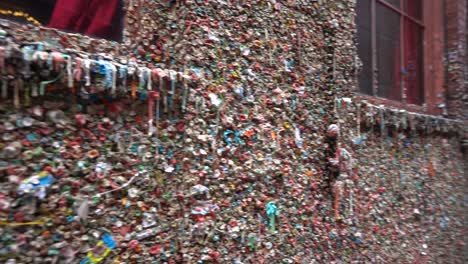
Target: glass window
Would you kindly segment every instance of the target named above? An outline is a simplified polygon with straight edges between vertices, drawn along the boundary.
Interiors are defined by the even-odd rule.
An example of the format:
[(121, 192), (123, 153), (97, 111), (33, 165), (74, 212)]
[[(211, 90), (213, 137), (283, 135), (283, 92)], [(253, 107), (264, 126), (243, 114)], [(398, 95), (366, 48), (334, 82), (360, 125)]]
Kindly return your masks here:
[[(359, 90), (363, 93), (399, 101), (403, 100), (408, 103), (415, 104), (422, 104), (424, 96), (423, 83), (423, 25), (421, 21), (422, 15), (422, 0), (358, 0), (356, 22), (358, 30), (358, 54), (363, 64), (363, 68), (359, 76)], [(372, 76), (372, 68), (376, 68), (376, 74)], [(404, 88), (404, 100), (402, 88)]]
[(118, 41), (122, 40), (123, 24), (123, 8), (121, 0), (0, 0), (0, 18), (6, 19), (22, 23), (28, 23), (55, 28), (66, 31), (85, 34), (90, 36)]
[(422, 99), (424, 95), (423, 88), (423, 73), (422, 69), (423, 63), (423, 54), (422, 50), (423, 40), (423, 31), (421, 26), (408, 19), (404, 19), (404, 41), (405, 39), (404, 48), (404, 64), (405, 66), (404, 71), (406, 90), (407, 102), (413, 104), (422, 104), (423, 100)]
[(416, 19), (418, 20), (422, 20), (422, 0), (404, 0), (404, 12), (411, 17)]
[(359, 77), (360, 91), (366, 94), (372, 95), (372, 52), (371, 29), (371, 10), (370, 1), (369, 0), (365, 1), (357, 1), (357, 13), (359, 14), (356, 18), (356, 23), (358, 27), (359, 32), (357, 41), (358, 49), (358, 54), (363, 64), (363, 68)]
[(400, 58), (401, 54), (400, 29), (400, 22), (399, 15), (384, 5), (377, 4), (376, 11), (376, 38), (378, 81), (377, 94), (378, 96), (394, 100), (401, 100), (401, 67)]
[(397, 8), (401, 7), (400, 6), (400, 0), (382, 0), (389, 4)]

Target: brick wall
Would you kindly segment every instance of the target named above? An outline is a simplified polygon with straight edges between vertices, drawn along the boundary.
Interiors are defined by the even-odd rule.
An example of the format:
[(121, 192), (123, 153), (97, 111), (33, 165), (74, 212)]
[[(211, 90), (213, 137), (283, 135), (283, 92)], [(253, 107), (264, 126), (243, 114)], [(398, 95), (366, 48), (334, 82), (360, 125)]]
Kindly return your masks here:
[(466, 0), (446, 0), (446, 35), (447, 55), (446, 60), (447, 74), (446, 79), (448, 112), (450, 117), (455, 118), (468, 119), (466, 88), (467, 84), (468, 61), (467, 56), (467, 13), (468, 5)]

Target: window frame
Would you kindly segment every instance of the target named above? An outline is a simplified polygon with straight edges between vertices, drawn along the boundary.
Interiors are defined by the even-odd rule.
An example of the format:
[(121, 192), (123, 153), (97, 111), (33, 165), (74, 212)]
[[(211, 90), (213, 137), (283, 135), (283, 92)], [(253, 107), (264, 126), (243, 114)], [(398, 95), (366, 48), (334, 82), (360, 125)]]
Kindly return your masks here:
[[(396, 7), (385, 0), (368, 0), (370, 3), (370, 21), (371, 37), (370, 41), (371, 49), (371, 77), (371, 95), (361, 92), (361, 89), (358, 89), (358, 96), (368, 99), (374, 98), (374, 101), (382, 102), (391, 105), (414, 110), (419, 108), (419, 112), (424, 112), (424, 108), (428, 102), (427, 77), (427, 72), (429, 67), (426, 63), (427, 57), (426, 45), (427, 33), (427, 9), (426, 1), (421, 1), (422, 8), (421, 19), (417, 19), (404, 11), (404, 0), (399, 0), (399, 7)], [(422, 35), (422, 40), (421, 47), (422, 51), (421, 58), (422, 62), (421, 77), (421, 93), (420, 104), (411, 104), (407, 102), (406, 82), (405, 77), (402, 76), (400, 83), (400, 96), (401, 100), (393, 100), (388, 98), (382, 97), (378, 95), (378, 83), (377, 83), (379, 68), (378, 70), (377, 51), (377, 21), (376, 16), (377, 8), (377, 4), (380, 4), (395, 13), (399, 16), (400, 35), (399, 33), (400, 61), (404, 63), (405, 53), (405, 34), (404, 30), (406, 20), (410, 21), (420, 27)], [(358, 86), (360, 85), (358, 81)]]

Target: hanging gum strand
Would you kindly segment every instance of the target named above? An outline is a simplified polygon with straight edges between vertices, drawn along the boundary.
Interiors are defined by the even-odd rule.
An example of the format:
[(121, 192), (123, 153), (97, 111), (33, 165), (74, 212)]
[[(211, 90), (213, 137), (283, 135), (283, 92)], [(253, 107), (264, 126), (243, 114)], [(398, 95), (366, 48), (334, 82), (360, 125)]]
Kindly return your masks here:
[(15, 108), (19, 108), (20, 106), (20, 97), (19, 92), (21, 84), (21, 80), (19, 79), (17, 80), (16, 80), (14, 88), (14, 106)]
[(24, 100), (24, 104), (26, 107), (30, 106), (30, 89), (29, 85), (28, 85), (24, 87), (24, 95), (25, 99)]
[(339, 194), (340, 196), (339, 191), (339, 187), (337, 184), (334, 188), (335, 193), (334, 208), (335, 218), (338, 219), (339, 219), (339, 198), (340, 200)]
[(134, 81), (132, 81), (131, 86), (131, 95), (132, 99), (136, 99), (137, 83)]

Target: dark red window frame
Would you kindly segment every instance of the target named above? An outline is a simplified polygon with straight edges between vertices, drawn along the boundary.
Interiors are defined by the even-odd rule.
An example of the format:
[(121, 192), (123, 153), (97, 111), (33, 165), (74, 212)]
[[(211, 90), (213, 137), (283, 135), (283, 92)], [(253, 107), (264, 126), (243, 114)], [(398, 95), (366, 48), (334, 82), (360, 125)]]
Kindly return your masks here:
[(406, 104), (421, 105), (425, 102), (424, 79), (425, 73), (423, 68), (424, 62), (424, 32), (425, 28), (424, 19), (425, 14), (422, 0), (358, 0), (356, 23), (358, 28), (358, 52), (363, 64), (363, 69), (359, 77), (360, 92), (367, 95), (384, 98)]

